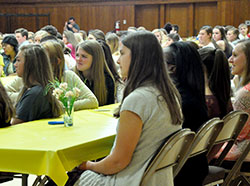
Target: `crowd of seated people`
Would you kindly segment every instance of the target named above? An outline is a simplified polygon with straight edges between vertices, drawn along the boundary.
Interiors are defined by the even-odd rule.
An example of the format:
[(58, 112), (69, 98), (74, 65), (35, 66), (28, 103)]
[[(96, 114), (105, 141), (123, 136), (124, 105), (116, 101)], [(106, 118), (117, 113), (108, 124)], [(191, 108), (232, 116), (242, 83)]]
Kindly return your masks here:
[[(54, 80), (61, 82), (73, 83), (81, 90), (80, 95), (74, 103), (74, 110), (92, 109), (105, 105), (120, 103), (115, 115), (119, 119), (116, 138), (113, 145), (112, 150), (108, 156), (97, 162), (88, 161), (81, 164), (76, 168), (78, 175), (77, 179), (69, 179), (66, 185), (118, 185), (126, 183), (125, 185), (139, 185), (142, 176), (151, 159), (166, 137), (182, 128), (189, 128), (195, 132), (208, 120), (215, 117), (222, 118), (233, 110), (242, 110), (250, 114), (250, 40), (247, 34), (247, 26), (243, 24), (239, 25), (238, 29), (232, 26), (228, 27), (203, 25), (200, 29), (197, 39), (191, 42), (181, 38), (178, 25), (167, 24), (162, 28), (157, 28), (152, 31), (148, 31), (143, 27), (129, 27), (128, 30), (105, 33), (98, 29), (89, 30), (88, 34), (73, 23), (69, 25), (65, 23), (65, 30), (61, 34), (53, 25), (47, 25), (28, 37), (28, 31), (23, 28), (18, 29), (12, 34), (5, 34), (1, 38), (0, 73), (1, 77), (16, 76), (3, 86), (0, 82), (0, 127), (8, 127), (15, 124), (46, 118), (56, 118), (62, 114), (62, 105), (52, 94), (51, 90), (44, 94), (47, 85)], [(208, 161), (205, 153), (188, 160), (175, 178), (167, 171), (156, 179), (151, 180), (153, 185), (160, 185), (165, 182), (169, 185), (182, 185), (184, 178), (187, 185), (201, 186), (208, 172)], [(250, 119), (249, 119), (226, 159), (236, 160), (239, 156), (245, 143), (250, 140)], [(224, 145), (215, 156), (210, 158), (216, 158), (223, 149)], [(51, 179), (47, 185), (55, 185)]]

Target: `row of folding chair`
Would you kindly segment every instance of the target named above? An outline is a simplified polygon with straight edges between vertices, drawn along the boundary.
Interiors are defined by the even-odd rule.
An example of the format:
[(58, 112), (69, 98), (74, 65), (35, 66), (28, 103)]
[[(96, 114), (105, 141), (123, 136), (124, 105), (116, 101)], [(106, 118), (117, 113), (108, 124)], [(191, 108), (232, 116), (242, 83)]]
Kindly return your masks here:
[[(206, 177), (210, 178), (204, 180), (204, 186), (210, 186), (217, 185), (218, 181), (224, 186), (235, 186), (240, 184), (240, 182), (245, 182), (241, 184), (250, 186), (249, 181), (243, 172), (240, 171), (241, 165), (243, 164), (246, 157), (250, 150), (250, 143), (246, 144), (244, 150), (240, 156), (236, 161), (232, 161), (233, 166), (227, 169), (222, 166), (225, 158), (227, 154), (230, 150), (236, 141), (238, 136), (243, 128), (248, 118), (248, 113), (241, 111), (232, 111), (223, 118), (224, 125), (216, 140), (215, 139), (214, 147), (219, 146), (219, 147), (227, 141), (227, 145), (219, 156), (209, 168), (209, 175)], [(208, 152), (208, 156), (211, 156), (210, 153), (214, 154), (213, 148)], [(250, 172), (250, 168), (248, 168), (248, 172)]]
[(166, 169), (172, 168), (173, 178), (177, 175), (187, 160), (189, 158), (205, 152), (210, 153), (215, 145), (221, 144), (227, 142), (228, 144), (216, 162), (216, 166), (209, 166), (209, 173), (207, 177), (204, 181), (205, 186), (212, 185), (223, 184), (223, 186), (227, 186), (234, 182), (238, 179), (244, 180), (244, 183), (248, 181), (244, 175), (239, 173), (239, 168), (248, 153), (250, 149), (250, 143), (246, 148), (244, 152), (241, 157), (237, 160), (235, 165), (229, 172), (225, 178), (225, 170), (219, 166), (234, 143), (247, 120), (248, 114), (244, 112), (240, 111), (233, 111), (226, 116), (222, 120), (218, 118), (214, 118), (205, 123), (196, 133), (193, 132), (188, 129), (183, 129), (174, 134), (167, 139), (164, 144), (159, 150), (154, 157), (146, 170), (141, 181), (141, 186), (145, 186), (150, 185), (150, 181), (157, 172)]

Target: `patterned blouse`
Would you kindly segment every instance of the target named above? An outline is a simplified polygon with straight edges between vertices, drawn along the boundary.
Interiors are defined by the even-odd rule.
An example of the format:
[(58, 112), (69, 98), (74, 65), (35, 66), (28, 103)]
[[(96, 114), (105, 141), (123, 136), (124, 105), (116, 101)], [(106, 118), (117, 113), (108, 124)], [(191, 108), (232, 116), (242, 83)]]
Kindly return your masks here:
[[(243, 151), (245, 147), (245, 145), (247, 145), (250, 139), (250, 117), (249, 117), (244, 127), (240, 133), (237, 139), (237, 141), (233, 146), (227, 155), (225, 159), (226, 160), (237, 160)], [(233, 109), (236, 110), (241, 110), (247, 112), (250, 116), (250, 83), (249, 83), (236, 92), (235, 100), (233, 104)], [(215, 157), (217, 158), (221, 152), (222, 152), (226, 145), (225, 143)], [(246, 161), (250, 161), (250, 152), (245, 160)]]

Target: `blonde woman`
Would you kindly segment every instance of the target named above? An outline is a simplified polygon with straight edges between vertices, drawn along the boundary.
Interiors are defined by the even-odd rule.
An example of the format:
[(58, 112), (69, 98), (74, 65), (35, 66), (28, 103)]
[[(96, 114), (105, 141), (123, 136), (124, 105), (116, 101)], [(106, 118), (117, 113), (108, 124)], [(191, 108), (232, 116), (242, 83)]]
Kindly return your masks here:
[(87, 86), (81, 80), (73, 71), (68, 70), (64, 71), (65, 63), (63, 52), (63, 50), (59, 42), (51, 40), (49, 40), (45, 42), (42, 42), (42, 47), (45, 48), (48, 53), (54, 74), (54, 78), (60, 81), (61, 82), (63, 81), (68, 83), (69, 84), (73, 84), (81, 90), (80, 95), (74, 103), (74, 110), (78, 110), (96, 108), (98, 107), (98, 102), (96, 97), (95, 96)]
[(40, 44), (42, 38), (47, 37), (45, 36), (49, 36), (48, 32), (47, 32), (43, 30), (41, 30), (37, 31), (34, 35), (34, 43), (39, 44)]
[(164, 33), (159, 29), (154, 29), (152, 32), (156, 37), (160, 43), (161, 45), (162, 43)]
[(75, 38), (78, 44), (84, 41), (83, 40), (81, 33), (74, 33)]

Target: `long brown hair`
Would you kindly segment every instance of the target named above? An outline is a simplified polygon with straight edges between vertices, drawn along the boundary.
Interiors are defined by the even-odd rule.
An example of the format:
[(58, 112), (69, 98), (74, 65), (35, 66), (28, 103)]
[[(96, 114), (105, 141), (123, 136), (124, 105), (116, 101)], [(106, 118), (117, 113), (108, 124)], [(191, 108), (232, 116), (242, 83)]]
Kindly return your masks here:
[(159, 42), (155, 36), (151, 32), (147, 31), (138, 31), (130, 34), (122, 40), (122, 44), (128, 48), (131, 52), (131, 61), (128, 73), (127, 82), (124, 90), (123, 101), (133, 91), (137, 88), (150, 84), (154, 85), (160, 92), (165, 101), (168, 106), (172, 121), (175, 124), (182, 124), (183, 119), (180, 107), (181, 105), (181, 99), (178, 91), (170, 79), (167, 70), (166, 64), (163, 59), (163, 52)]
[[(13, 106), (9, 97), (6, 92), (6, 91), (1, 82), (0, 83), (0, 121), (5, 121), (5, 123), (9, 123), (9, 122), (14, 115), (15, 112)], [(0, 128), (2, 125), (3, 124), (0, 124)]]
[(59, 80), (60, 82), (62, 81), (65, 65), (65, 61), (63, 53), (63, 49), (60, 43), (56, 41), (52, 40), (48, 40), (48, 41), (43, 42), (42, 41), (41, 46), (45, 48), (48, 53), (48, 55), (50, 59), (50, 61), (52, 68), (54, 76), (54, 78)]
[[(54, 80), (53, 75), (52, 68), (46, 50), (39, 45), (33, 44), (28, 44), (30, 45), (26, 45), (22, 46), (19, 52), (23, 52), (22, 53), (24, 57), (24, 72), (22, 77), (24, 85), (23, 89), (19, 95), (18, 99), (19, 101), (22, 96), (25, 92), (26, 92), (28, 88), (32, 87), (34, 81), (44, 88), (52, 81)], [(52, 94), (52, 90), (50, 90), (46, 95), (52, 107), (53, 118), (54, 117), (59, 117), (61, 113), (61, 107), (59, 102)]]
[(240, 45), (241, 49), (244, 53), (246, 57), (246, 67), (241, 78), (240, 86), (244, 86), (250, 82), (250, 39), (245, 39), (247, 40), (243, 40), (239, 41), (237, 45)]
[[(108, 73), (111, 78), (112, 78), (114, 86), (115, 84), (114, 78), (106, 62), (104, 52), (101, 46), (97, 41), (91, 40), (86, 40), (78, 45), (76, 48), (76, 52), (80, 48), (92, 56), (92, 64), (89, 70), (90, 72), (88, 77), (84, 77), (86, 78), (90, 81), (92, 81), (94, 85), (94, 89), (93, 92), (97, 98), (99, 103), (99, 105), (104, 105), (107, 101), (108, 92), (105, 81), (105, 77), (104, 72)], [(74, 71), (79, 75), (80, 79), (83, 75), (83, 73), (76, 68), (75, 66)]]

